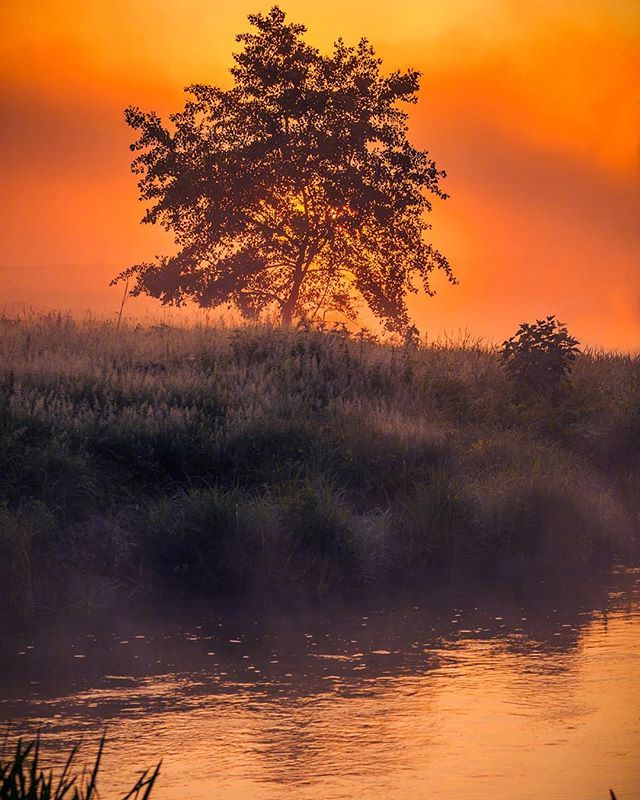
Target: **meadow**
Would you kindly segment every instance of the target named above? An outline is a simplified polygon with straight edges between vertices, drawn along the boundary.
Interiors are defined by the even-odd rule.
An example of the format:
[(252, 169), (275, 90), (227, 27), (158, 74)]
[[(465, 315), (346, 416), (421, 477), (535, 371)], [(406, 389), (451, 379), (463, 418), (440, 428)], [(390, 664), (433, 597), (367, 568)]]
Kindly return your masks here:
[(637, 558), (640, 533), (640, 357), (584, 351), (576, 362), (571, 381), (559, 399), (523, 397), (510, 386), (495, 349), (473, 341), (393, 344), (337, 331), (298, 330), (264, 326), (225, 327), (118, 324), (53, 315), (0, 320), (0, 601), (4, 610), (26, 614), (70, 606), (103, 605), (171, 591), (210, 596), (278, 594), (317, 597), (430, 581), (456, 570), (565, 577)]

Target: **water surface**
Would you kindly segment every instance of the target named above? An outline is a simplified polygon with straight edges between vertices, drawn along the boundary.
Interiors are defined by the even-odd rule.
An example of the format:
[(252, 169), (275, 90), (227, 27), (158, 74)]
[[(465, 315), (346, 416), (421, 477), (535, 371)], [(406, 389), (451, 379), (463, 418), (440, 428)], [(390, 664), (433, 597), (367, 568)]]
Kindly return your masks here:
[(368, 605), (366, 609), (267, 614), (266, 610), (216, 612), (208, 610), (51, 619), (30, 632), (7, 635), (0, 642), (0, 717), (21, 733), (40, 730), (53, 760), (70, 744), (84, 736), (88, 756), (106, 724), (108, 743), (101, 785), (103, 797), (125, 790), (140, 770), (164, 758), (156, 800), (225, 798), (331, 800), (342, 798), (532, 798), (550, 800), (607, 798), (611, 786), (622, 800), (640, 797), (640, 574), (614, 574), (605, 588), (579, 598), (568, 588), (561, 599), (519, 597), (517, 592), (490, 594), (460, 590), (401, 603)]

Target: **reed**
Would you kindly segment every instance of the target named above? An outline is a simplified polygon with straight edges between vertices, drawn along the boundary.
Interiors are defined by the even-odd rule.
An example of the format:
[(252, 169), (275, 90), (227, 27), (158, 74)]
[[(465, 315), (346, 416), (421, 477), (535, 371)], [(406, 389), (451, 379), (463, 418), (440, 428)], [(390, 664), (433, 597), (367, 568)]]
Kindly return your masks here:
[[(75, 766), (78, 753), (78, 745), (72, 748), (61, 771), (56, 775), (53, 769), (43, 767), (42, 762), (40, 737), (29, 740), (19, 739), (11, 753), (7, 752), (0, 756), (0, 800), (91, 800), (98, 795), (98, 775), (105, 743), (104, 734), (100, 741), (96, 757), (92, 767), (78, 772)], [(145, 771), (136, 781), (131, 789), (123, 796), (122, 800), (148, 800), (159, 773), (161, 764), (159, 763), (154, 769)], [(9, 743), (5, 741), (5, 751)]]

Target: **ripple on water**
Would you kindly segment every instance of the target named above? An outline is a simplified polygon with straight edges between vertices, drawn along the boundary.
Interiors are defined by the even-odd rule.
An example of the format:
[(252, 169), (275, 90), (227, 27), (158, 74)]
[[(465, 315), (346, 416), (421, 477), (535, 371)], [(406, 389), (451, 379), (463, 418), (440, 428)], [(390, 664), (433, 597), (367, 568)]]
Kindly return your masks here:
[(640, 683), (640, 572), (623, 586), (612, 586), (607, 601), (591, 608), (555, 605), (550, 610), (477, 602), (431, 611), (428, 604), (330, 618), (321, 615), (301, 623), (236, 615), (233, 619), (141, 621), (91, 633), (76, 630), (23, 638), (0, 663), (0, 716), (24, 732), (42, 730), (45, 741), (60, 758), (71, 740), (108, 727), (110, 742), (105, 755), (103, 793), (122, 788), (117, 781), (165, 757), (157, 800), (187, 793), (194, 800), (211, 796), (327, 800), (357, 796), (397, 800), (420, 796), (570, 800), (579, 797), (605, 797), (610, 785), (624, 798), (640, 794), (640, 732), (637, 687)]

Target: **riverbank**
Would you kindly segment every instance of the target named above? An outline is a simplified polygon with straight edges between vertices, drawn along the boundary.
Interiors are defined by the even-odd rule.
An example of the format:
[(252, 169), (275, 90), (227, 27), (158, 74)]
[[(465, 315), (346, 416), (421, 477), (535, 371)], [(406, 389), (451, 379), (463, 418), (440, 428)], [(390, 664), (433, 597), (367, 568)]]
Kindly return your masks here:
[(3, 321), (0, 327), (0, 574), (3, 608), (24, 613), (76, 604), (108, 604), (129, 595), (174, 591), (226, 595), (275, 591), (319, 595), (422, 579), (435, 569), (547, 570), (565, 574), (637, 556), (640, 503), (640, 359), (596, 352), (578, 357), (571, 387), (558, 402), (515, 400), (495, 351), (473, 343), (445, 346), (394, 346), (339, 334), (252, 327), (241, 328), (121, 326), (93, 321), (78, 322), (55, 316)]

